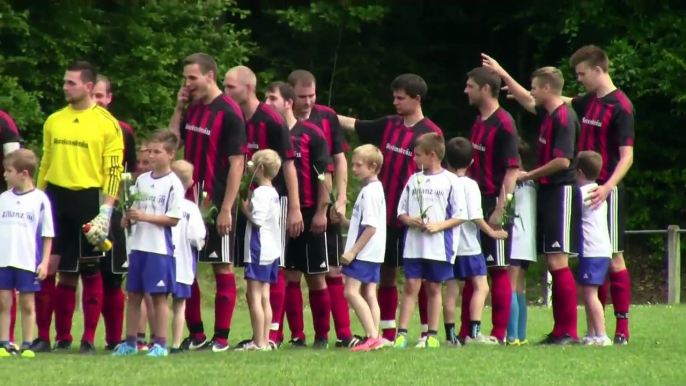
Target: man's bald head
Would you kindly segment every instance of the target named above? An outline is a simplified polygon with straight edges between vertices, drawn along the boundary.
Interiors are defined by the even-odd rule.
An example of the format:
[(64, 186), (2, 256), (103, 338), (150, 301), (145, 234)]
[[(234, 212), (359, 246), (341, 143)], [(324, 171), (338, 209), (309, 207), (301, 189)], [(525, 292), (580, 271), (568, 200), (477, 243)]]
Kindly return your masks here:
[(257, 80), (255, 73), (249, 68), (245, 66), (237, 66), (232, 68), (226, 73), (224, 81), (224, 92), (240, 104), (245, 103), (250, 97), (255, 96)]
[(247, 86), (251, 86), (256, 87), (256, 83), (257, 81), (255, 73), (249, 68), (245, 66), (236, 66), (229, 70), (226, 75), (228, 77), (232, 77), (241, 83)]

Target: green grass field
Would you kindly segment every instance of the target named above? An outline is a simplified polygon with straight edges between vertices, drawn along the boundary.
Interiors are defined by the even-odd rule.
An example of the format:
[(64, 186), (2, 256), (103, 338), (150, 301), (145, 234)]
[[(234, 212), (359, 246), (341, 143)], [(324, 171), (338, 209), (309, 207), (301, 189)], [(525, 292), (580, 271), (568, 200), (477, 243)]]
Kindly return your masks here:
[[(352, 353), (347, 350), (331, 348), (325, 351), (283, 348), (277, 352), (187, 353), (166, 358), (130, 357), (108, 357), (102, 349), (98, 356), (79, 356), (76, 346), (72, 354), (39, 354), (34, 360), (15, 357), (0, 360), (4, 384), (45, 385), (86, 385), (91, 386), (128, 384), (154, 386), (252, 384), (275, 385), (368, 385), (374, 382), (384, 385), (445, 385), (460, 384), (509, 385), (683, 385), (685, 381), (686, 341), (683, 324), (686, 319), (686, 307), (638, 306), (632, 308), (632, 342), (626, 347), (475, 347), (427, 349), (385, 349), (377, 352)], [(531, 307), (529, 323), (529, 337), (535, 339), (551, 329), (551, 311), (546, 308)], [(236, 310), (230, 340), (232, 344), (250, 336), (247, 310), (242, 306)], [(82, 315), (77, 313), (74, 320), (74, 335), (78, 336), (82, 330)], [(203, 309), (206, 325), (212, 326), (211, 309)], [(104, 345), (102, 323), (99, 329), (98, 349)], [(410, 336), (416, 339), (419, 324), (416, 320)], [(362, 331), (353, 315), (354, 332)], [(614, 329), (614, 319), (608, 316), (610, 332)], [(310, 315), (306, 309), (306, 321), (310, 323)], [(484, 320), (491, 320), (488, 309)]]

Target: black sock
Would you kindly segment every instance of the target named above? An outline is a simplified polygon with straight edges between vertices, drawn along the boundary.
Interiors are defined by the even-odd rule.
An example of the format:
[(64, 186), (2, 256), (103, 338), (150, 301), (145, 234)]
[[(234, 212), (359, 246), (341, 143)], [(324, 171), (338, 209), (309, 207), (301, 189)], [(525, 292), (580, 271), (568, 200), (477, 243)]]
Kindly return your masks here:
[(437, 335), (437, 331), (435, 330), (428, 330), (427, 332), (427, 336), (431, 336), (436, 337)]
[(398, 335), (402, 335), (406, 336), (408, 332), (407, 329), (398, 329), (397, 333)]
[(455, 329), (455, 323), (445, 323), (444, 326), (445, 330), (446, 340), (454, 343), (454, 338), (456, 338)]
[(481, 322), (482, 321), (472, 321), (474, 320), (470, 321), (470, 338), (475, 338), (480, 334)]

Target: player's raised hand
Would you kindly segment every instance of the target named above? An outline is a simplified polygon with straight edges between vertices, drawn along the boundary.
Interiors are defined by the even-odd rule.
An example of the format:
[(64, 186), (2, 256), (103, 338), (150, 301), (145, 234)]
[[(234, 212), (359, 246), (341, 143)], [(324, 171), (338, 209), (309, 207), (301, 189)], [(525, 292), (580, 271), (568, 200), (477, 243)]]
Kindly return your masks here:
[(490, 69), (500, 75), (503, 73), (503, 69), (497, 61), (491, 57), (483, 53), (481, 54), (482, 60), (482, 66)]
[(183, 108), (188, 102), (190, 98), (190, 94), (188, 90), (185, 85), (185, 81), (184, 81), (181, 86), (177, 95), (177, 107), (179, 107)]
[(501, 86), (501, 91), (505, 91), (507, 93), (506, 95), (507, 99), (515, 99), (515, 97), (510, 91), (508, 86), (503, 86), (502, 88)]

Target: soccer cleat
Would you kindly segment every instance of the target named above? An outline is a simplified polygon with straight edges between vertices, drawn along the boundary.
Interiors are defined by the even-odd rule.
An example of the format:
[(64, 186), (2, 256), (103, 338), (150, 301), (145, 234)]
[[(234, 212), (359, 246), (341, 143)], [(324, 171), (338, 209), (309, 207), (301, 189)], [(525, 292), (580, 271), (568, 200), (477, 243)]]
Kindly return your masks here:
[(428, 348), (440, 348), (440, 342), (438, 338), (434, 336), (428, 336), (426, 340), (425, 341), (425, 347)]
[(357, 345), (361, 344), (364, 339), (364, 338), (360, 336), (355, 335), (352, 337), (347, 339), (339, 340), (336, 341), (335, 346), (337, 348), (351, 348), (356, 346)]
[(253, 342), (252, 341), (251, 339), (249, 340), (244, 340), (239, 342), (234, 348), (234, 350), (242, 350), (243, 347)]
[(613, 345), (613, 341), (611, 340), (606, 336), (602, 337), (596, 337), (594, 343), (595, 346), (611, 346)]
[(234, 350), (237, 351), (241, 351), (245, 352), (250, 351), (254, 351), (258, 349), (258, 346), (255, 345), (253, 341), (248, 341), (248, 342), (236, 347)]
[(529, 345), (529, 341), (527, 339), (523, 339), (525, 340), (520, 341), (520, 346), (527, 346)]
[(41, 352), (50, 352), (51, 350), (49, 341), (46, 341), (40, 338), (36, 338), (32, 343), (30, 349), (36, 353)]
[(92, 355), (96, 354), (96, 350), (94, 344), (90, 342), (86, 341), (82, 341), (80, 347), (80, 354), (88, 355)]
[(58, 351), (58, 352), (62, 351), (67, 351), (71, 349), (72, 343), (71, 341), (65, 340), (58, 340), (52, 349), (52, 351)]
[(577, 341), (572, 338), (569, 334), (565, 334), (560, 337), (556, 337), (551, 334), (547, 334), (542, 340), (538, 342), (538, 345), (570, 345), (578, 343)]
[(303, 348), (307, 346), (305, 340), (303, 340), (299, 338), (295, 338), (287, 342), (292, 346), (290, 347), (299, 348)]
[(516, 339), (512, 341), (508, 340), (506, 341), (506, 345), (511, 346), (519, 346), (521, 345), (521, 341), (520, 343), (519, 339)]
[(427, 337), (425, 336), (420, 336), (420, 338), (418, 342), (415, 346), (415, 348), (425, 348), (426, 346)]
[(471, 344), (492, 345), (499, 345), (500, 343), (497, 338), (489, 336), (486, 336), (482, 334), (479, 334), (474, 338), (467, 337), (465, 343), (471, 345)]
[(349, 349), (353, 352), (363, 352), (376, 350), (382, 348), (384, 343), (382, 337), (378, 337), (375, 339), (371, 338), (367, 338), (359, 344)]
[(627, 345), (629, 340), (623, 334), (622, 334), (615, 335), (613, 344), (615, 345)]
[(313, 346), (314, 349), (327, 349), (328, 347), (328, 341), (327, 339), (319, 338), (317, 339), (315, 339)]
[(216, 341), (212, 341), (207, 345), (208, 349), (211, 349), (212, 352), (224, 352), (226, 351), (231, 347), (227, 344), (223, 344)]
[(138, 354), (139, 351), (137, 346), (132, 346), (128, 344), (124, 343), (119, 345), (117, 349), (110, 355), (115, 356), (123, 356), (134, 355)]
[(269, 342), (269, 346), (271, 350), (278, 350), (280, 348), (281, 344), (281, 342), (275, 342), (270, 340)]
[(19, 347), (15, 344), (11, 342), (10, 342), (6, 348), (7, 352), (11, 355), (18, 355), (20, 352)]
[(164, 357), (168, 356), (169, 353), (167, 349), (157, 344), (154, 344), (149, 350), (146, 356), (155, 357)]
[(262, 347), (258, 347), (254, 350), (260, 352), (271, 351), (271, 346), (267, 345), (267, 346)]
[(586, 335), (587, 336), (582, 337), (579, 342), (582, 345), (594, 345), (595, 343), (595, 337)]
[(190, 337), (185, 338), (180, 347), (185, 351), (192, 351), (201, 350), (206, 348), (210, 348), (211, 341), (207, 340), (207, 338), (202, 339), (198, 339)]
[(398, 335), (395, 340), (393, 344), (393, 347), (396, 348), (406, 348), (407, 346), (407, 339), (405, 335)]
[(4, 347), (0, 347), (0, 358), (12, 357), (11, 356), (13, 355)]
[(178, 348), (172, 348), (169, 350), (169, 354), (181, 354), (186, 350), (184, 350), (180, 347)]
[(23, 351), (22, 349), (20, 356), (24, 358), (35, 358), (36, 355), (35, 354), (31, 349), (24, 349)]

